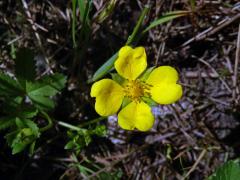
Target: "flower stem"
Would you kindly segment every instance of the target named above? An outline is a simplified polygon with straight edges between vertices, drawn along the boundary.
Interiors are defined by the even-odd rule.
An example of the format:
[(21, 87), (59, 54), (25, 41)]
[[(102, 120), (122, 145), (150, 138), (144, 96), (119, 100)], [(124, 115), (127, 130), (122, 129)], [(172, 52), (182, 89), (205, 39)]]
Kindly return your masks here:
[(62, 121), (58, 121), (58, 125), (65, 127), (72, 130), (79, 131), (83, 130), (82, 127), (84, 127), (88, 125), (96, 123), (102, 120), (106, 119), (106, 117), (100, 117), (95, 119), (94, 119), (84, 123), (79, 126), (76, 126)]
[(53, 126), (53, 124), (52, 120), (46, 112), (42, 111), (39, 112), (44, 116), (44, 118), (47, 120), (48, 124), (42, 128), (40, 128), (40, 132), (43, 132), (49, 129)]
[(96, 123), (107, 118), (108, 117), (101, 117), (94, 119), (83, 123), (79, 125), (81, 126), (79, 127), (84, 127), (88, 125)]
[(82, 130), (82, 129), (76, 126), (70, 124), (62, 121), (58, 121), (58, 125), (68, 128), (72, 130), (78, 131)]

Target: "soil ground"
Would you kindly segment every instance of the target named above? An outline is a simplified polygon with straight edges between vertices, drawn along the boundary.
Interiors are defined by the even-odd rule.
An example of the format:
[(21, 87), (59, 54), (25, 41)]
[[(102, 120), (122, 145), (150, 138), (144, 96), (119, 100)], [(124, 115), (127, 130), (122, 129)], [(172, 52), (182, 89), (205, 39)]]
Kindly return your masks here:
[[(155, 126), (149, 132), (125, 131), (119, 128), (114, 116), (103, 122), (108, 128), (107, 136), (103, 138), (95, 137), (88, 147), (87, 146), (74, 161), (71, 152), (64, 150), (64, 146), (67, 141), (65, 133), (66, 129), (56, 126), (42, 136), (39, 144), (40, 150), (31, 158), (26, 152), (13, 156), (2, 135), (0, 141), (1, 150), (0, 179), (70, 179), (97, 178), (102, 172), (106, 172), (122, 179), (184, 179), (200, 180), (207, 177), (220, 165), (229, 159), (239, 157), (240, 149), (239, 137), (240, 133), (239, 78), (240, 70), (238, 65), (240, 48), (236, 41), (240, 36), (240, 5), (238, 0), (197, 0), (196, 11), (187, 16), (181, 17), (150, 30), (146, 36), (142, 38), (138, 44), (146, 48), (149, 66), (171, 65), (177, 69), (180, 75), (180, 82), (184, 88), (184, 95), (180, 101), (172, 105), (153, 107), (156, 118)], [(151, 8), (144, 23), (148, 24), (167, 12), (178, 10), (192, 10), (188, 0), (155, 0), (151, 1), (143, 0), (118, 0), (112, 14), (101, 25), (95, 22), (91, 24), (92, 32), (91, 37), (86, 46), (86, 54), (80, 59), (77, 70), (72, 66), (76, 52), (73, 48), (71, 32), (71, 1), (44, 0), (38, 1), (31, 0), (27, 1), (5, 0), (0, 3), (0, 69), (9, 74), (13, 74), (14, 64), (11, 55), (13, 47), (28, 47), (35, 50), (38, 75), (60, 72), (68, 76), (67, 87), (57, 97), (57, 107), (51, 115), (57, 120), (77, 125), (99, 116), (94, 111), (94, 100), (88, 96), (91, 85), (86, 82), (102, 64), (118, 50), (126, 41), (135, 25), (143, 7), (148, 4)], [(90, 17), (95, 17), (101, 10), (107, 2), (103, 0), (93, 0), (93, 4)], [(80, 164), (95, 171), (88, 178), (73, 164), (77, 162), (85, 162)], [(94, 163), (101, 167), (96, 170), (93, 165)], [(87, 158), (93, 163), (85, 163)], [(77, 27), (82, 27), (80, 22)], [(23, 6), (27, 3), (27, 8)]]

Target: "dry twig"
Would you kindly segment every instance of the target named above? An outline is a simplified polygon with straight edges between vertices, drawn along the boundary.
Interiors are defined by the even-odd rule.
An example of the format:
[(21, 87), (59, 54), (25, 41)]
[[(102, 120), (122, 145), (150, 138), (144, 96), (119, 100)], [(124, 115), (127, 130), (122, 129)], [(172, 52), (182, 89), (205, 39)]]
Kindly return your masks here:
[(235, 63), (234, 68), (234, 72), (233, 87), (233, 99), (237, 105), (239, 99), (235, 97), (237, 96), (236, 95), (239, 93), (237, 85), (238, 75), (238, 68), (240, 56), (240, 25), (239, 23), (238, 35), (236, 49)]

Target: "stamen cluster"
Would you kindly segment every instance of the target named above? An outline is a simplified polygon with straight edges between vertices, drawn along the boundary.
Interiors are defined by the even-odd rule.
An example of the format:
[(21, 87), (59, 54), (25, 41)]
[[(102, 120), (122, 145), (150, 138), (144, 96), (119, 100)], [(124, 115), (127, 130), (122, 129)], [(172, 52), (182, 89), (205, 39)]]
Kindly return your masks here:
[(124, 86), (124, 90), (125, 96), (131, 99), (132, 101), (137, 102), (141, 102), (141, 97), (145, 96), (147, 97), (151, 96), (150, 95), (149, 91), (151, 86), (148, 84), (138, 79), (136, 80), (129, 80), (127, 84)]

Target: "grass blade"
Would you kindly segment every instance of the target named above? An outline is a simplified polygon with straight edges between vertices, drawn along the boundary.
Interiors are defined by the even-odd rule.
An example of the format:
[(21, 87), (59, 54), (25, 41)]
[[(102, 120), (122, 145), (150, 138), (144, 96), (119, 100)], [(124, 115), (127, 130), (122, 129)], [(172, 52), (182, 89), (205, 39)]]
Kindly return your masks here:
[(147, 28), (143, 30), (142, 34), (146, 33), (148, 31), (153, 28), (166, 22), (168, 22), (176, 18), (187, 15), (190, 12), (188, 11), (172, 11), (174, 12), (170, 12), (162, 16), (158, 19), (152, 22)]
[(149, 7), (145, 7), (142, 12), (138, 20), (136, 25), (133, 30), (132, 34), (129, 36), (127, 41), (126, 44), (127, 45), (131, 44), (134, 40), (139, 31), (139, 30), (142, 25), (144, 19), (146, 15), (149, 11), (150, 9)]
[(80, 12), (80, 18), (81, 22), (83, 22), (85, 11), (85, 9), (86, 5), (84, 0), (78, 0), (78, 4)]
[(96, 18), (96, 21), (100, 24), (108, 18), (112, 13), (117, 3), (117, 0), (110, 0), (106, 6), (100, 13)]
[(92, 2), (92, 0), (89, 0), (86, 5), (85, 8), (85, 10), (83, 15), (82, 24), (82, 28), (84, 32), (88, 32), (90, 28), (90, 26), (89, 21), (90, 23), (89, 18), (89, 13), (91, 8)]
[[(88, 84), (89, 83), (93, 82), (101, 78), (109, 72), (113, 68), (115, 60), (117, 59), (118, 52), (116, 52), (113, 56), (106, 61), (94, 74), (92, 78), (93, 79), (88, 80)], [(128, 37), (128, 39), (126, 43), (126, 45), (132, 44), (134, 42), (135, 38), (139, 32), (140, 29), (142, 25), (144, 19), (146, 15), (150, 9), (149, 7), (145, 7), (142, 12), (138, 20), (136, 25), (133, 30), (132, 34)]]

